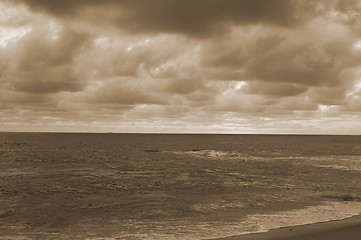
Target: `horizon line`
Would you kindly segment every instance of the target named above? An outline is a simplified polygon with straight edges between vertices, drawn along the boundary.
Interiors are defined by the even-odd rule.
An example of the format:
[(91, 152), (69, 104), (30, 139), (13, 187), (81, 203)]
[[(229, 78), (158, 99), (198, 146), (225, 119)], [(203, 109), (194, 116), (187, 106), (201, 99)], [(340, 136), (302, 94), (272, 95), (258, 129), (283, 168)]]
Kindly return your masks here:
[(105, 132), (85, 132), (78, 131), (80, 132), (60, 131), (0, 131), (0, 135), (2, 133), (33, 133), (37, 134), (41, 133), (50, 134), (131, 134), (148, 135), (146, 134), (153, 135), (268, 135), (273, 136), (271, 135), (284, 136), (361, 136), (361, 134), (345, 134), (311, 133), (220, 133), (192, 132), (111, 132), (113, 131)]

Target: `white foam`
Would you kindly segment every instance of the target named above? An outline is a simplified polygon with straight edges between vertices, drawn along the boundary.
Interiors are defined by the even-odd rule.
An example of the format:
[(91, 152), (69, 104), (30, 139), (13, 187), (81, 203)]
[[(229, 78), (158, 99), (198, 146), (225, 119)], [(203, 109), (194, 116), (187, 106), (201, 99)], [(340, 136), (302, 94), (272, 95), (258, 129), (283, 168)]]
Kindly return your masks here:
[(361, 157), (359, 156), (325, 156), (323, 157), (314, 157), (309, 160), (309, 163), (314, 164), (312, 165), (320, 167), (331, 168), (341, 170), (348, 170), (361, 171)]
[(247, 224), (258, 224), (262, 228), (268, 230), (282, 227), (309, 224), (320, 222), (325, 222), (334, 220), (338, 220), (348, 218), (357, 215), (361, 214), (361, 202), (327, 202), (326, 204), (317, 206), (311, 206), (303, 209), (283, 212), (272, 214), (254, 215), (247, 218), (244, 222)]
[(236, 152), (228, 151), (221, 151), (210, 149), (206, 149), (202, 150), (197, 150), (177, 152), (172, 152), (172, 153), (184, 155), (185, 154), (201, 158), (212, 160), (247, 160), (255, 158), (253, 157), (248, 155), (248, 154)]
[[(109, 238), (110, 239), (118, 238), (123, 239), (146, 239), (153, 240), (157, 239), (174, 240), (178, 239), (185, 240), (192, 240), (218, 238), (230, 236), (262, 232), (266, 232), (270, 230), (282, 227), (293, 226), (344, 219), (353, 216), (361, 214), (361, 202), (328, 202), (323, 205), (316, 206), (312, 206), (302, 209), (290, 211), (280, 212), (272, 214), (262, 214), (250, 215), (244, 220), (236, 223), (214, 222), (208, 222), (196, 224), (192, 224), (188, 222), (174, 222), (170, 223), (164, 222), (156, 222), (151, 231), (143, 231), (132, 234), (126, 233)], [(87, 238), (90, 239), (97, 239), (95, 238)]]

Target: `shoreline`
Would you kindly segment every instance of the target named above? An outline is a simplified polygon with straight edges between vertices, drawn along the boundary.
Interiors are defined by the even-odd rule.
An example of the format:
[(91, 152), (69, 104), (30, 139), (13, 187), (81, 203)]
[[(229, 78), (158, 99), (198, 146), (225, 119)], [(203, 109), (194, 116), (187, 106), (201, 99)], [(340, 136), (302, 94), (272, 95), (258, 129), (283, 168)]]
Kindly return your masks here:
[(361, 235), (361, 214), (347, 218), (339, 220), (335, 220), (324, 222), (314, 223), (302, 225), (282, 227), (280, 228), (272, 229), (266, 232), (253, 233), (226, 237), (209, 239), (210, 240), (307, 240), (333, 240), (340, 239), (355, 240), (359, 240)]

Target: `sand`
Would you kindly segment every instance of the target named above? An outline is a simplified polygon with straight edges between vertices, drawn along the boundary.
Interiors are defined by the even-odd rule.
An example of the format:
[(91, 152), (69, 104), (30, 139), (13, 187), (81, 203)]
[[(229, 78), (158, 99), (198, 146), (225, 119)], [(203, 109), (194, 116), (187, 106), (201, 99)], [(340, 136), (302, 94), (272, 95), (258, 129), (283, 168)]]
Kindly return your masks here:
[(321, 223), (310, 224), (298, 226), (281, 228), (272, 230), (268, 232), (262, 233), (244, 235), (238, 236), (234, 236), (225, 238), (221, 238), (218, 240), (286, 240), (338, 240), (342, 239), (347, 240), (361, 240), (361, 214), (347, 219), (327, 222)]

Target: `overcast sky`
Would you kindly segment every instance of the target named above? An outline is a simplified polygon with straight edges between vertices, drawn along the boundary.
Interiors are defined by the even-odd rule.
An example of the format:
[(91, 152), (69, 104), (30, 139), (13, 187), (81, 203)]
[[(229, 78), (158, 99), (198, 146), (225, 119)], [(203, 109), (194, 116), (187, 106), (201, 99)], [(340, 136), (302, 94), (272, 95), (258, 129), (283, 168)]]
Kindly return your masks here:
[(288, 0), (84, 0), (0, 0), (0, 131), (163, 132), (234, 133), (361, 134), (361, 0), (292, 1)]

